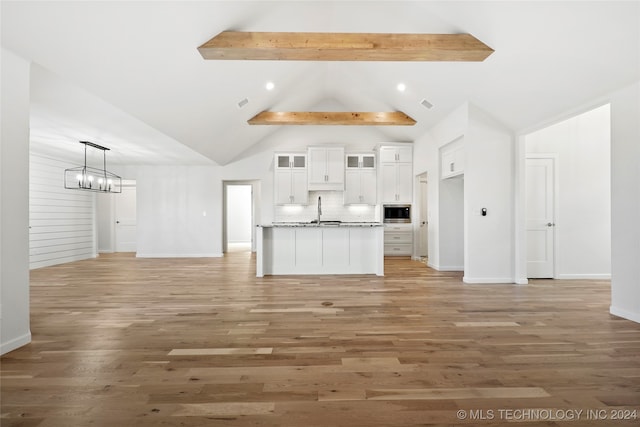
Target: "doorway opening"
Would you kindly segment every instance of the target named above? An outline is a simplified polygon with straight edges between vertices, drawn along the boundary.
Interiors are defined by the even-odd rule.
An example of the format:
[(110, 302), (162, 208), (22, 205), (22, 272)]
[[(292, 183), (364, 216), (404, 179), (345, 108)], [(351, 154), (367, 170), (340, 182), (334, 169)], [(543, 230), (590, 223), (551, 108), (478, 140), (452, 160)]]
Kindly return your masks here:
[(418, 236), (416, 249), (417, 251), (418, 259), (426, 264), (428, 263), (428, 222), (429, 215), (428, 212), (428, 190), (427, 171), (417, 176), (418, 190)]
[(223, 253), (236, 252), (255, 252), (255, 229), (257, 225), (259, 217), (259, 204), (260, 185), (259, 181), (223, 181)]

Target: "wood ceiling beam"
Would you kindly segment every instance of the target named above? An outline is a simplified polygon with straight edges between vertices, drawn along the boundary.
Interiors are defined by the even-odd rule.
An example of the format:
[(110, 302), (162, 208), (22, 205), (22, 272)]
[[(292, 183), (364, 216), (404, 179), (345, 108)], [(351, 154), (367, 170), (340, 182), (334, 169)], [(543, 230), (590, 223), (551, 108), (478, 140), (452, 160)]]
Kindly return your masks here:
[(396, 126), (411, 126), (417, 122), (407, 115), (401, 112), (281, 112), (263, 111), (247, 121), (251, 125), (351, 125)]
[(494, 50), (469, 34), (407, 34), (369, 33), (304, 33), (282, 32), (246, 32), (224, 31), (202, 45), (198, 49), (204, 59), (219, 60), (294, 60), (317, 61), (484, 61)]

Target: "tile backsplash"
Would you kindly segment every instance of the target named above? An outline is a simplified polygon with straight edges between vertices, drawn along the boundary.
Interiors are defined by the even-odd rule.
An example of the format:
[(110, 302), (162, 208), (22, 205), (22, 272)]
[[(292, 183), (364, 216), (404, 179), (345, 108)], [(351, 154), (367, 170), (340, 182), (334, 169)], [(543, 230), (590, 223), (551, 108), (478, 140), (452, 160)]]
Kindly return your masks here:
[(274, 211), (274, 222), (310, 221), (317, 218), (317, 213), (318, 197), (321, 197), (322, 205), (322, 220), (338, 220), (348, 222), (356, 222), (361, 221), (365, 222), (376, 221), (380, 221), (379, 209), (375, 206), (365, 205), (343, 205), (343, 192), (339, 191), (309, 191), (309, 203), (307, 206), (295, 205), (275, 206)]

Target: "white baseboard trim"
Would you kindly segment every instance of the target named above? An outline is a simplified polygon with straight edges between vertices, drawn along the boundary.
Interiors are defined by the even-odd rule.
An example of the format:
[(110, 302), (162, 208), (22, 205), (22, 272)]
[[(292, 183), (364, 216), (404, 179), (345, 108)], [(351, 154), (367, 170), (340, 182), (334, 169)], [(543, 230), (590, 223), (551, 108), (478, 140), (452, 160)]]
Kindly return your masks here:
[(521, 285), (527, 285), (528, 283), (528, 279), (526, 278), (522, 278), (524, 279), (516, 279), (515, 282), (516, 284)]
[(28, 344), (31, 342), (31, 332), (27, 333), (6, 342), (2, 342), (0, 345), (0, 355), (3, 355), (18, 348)]
[(98, 254), (108, 254), (115, 253), (115, 251), (111, 250), (100, 250), (99, 249)]
[(610, 313), (613, 315), (624, 318), (631, 321), (638, 323), (640, 323), (640, 313), (627, 310), (618, 307), (610, 306)]
[(476, 278), (465, 276), (463, 278), (463, 282), (469, 284), (515, 284), (514, 278)]
[(194, 254), (172, 253), (142, 253), (138, 252), (135, 257), (142, 258), (214, 258), (223, 257), (223, 253), (203, 253), (205, 254), (199, 253)]
[(557, 278), (561, 280), (611, 280), (611, 274), (559, 274)]

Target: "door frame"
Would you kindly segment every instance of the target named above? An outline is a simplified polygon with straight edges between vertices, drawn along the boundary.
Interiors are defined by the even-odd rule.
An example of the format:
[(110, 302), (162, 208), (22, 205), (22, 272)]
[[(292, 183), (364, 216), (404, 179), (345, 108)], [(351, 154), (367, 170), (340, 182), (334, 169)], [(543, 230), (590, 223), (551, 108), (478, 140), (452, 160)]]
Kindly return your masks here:
[(252, 190), (251, 195), (252, 212), (251, 213), (251, 225), (252, 229), (251, 234), (251, 252), (256, 252), (256, 228), (260, 220), (261, 192), (261, 180), (223, 180), (223, 192), (222, 215), (223, 224), (222, 235), (222, 245), (221, 245), (223, 254), (228, 252), (227, 231), (228, 224), (227, 223), (227, 187), (237, 185), (250, 185)]
[(528, 159), (549, 159), (553, 161), (553, 204), (553, 220), (554, 226), (553, 243), (553, 269), (552, 278), (557, 280), (559, 270), (558, 266), (559, 260), (558, 256), (559, 252), (558, 223), (560, 222), (559, 195), (560, 186), (559, 185), (559, 165), (557, 153), (526, 153), (526, 146), (525, 148), (524, 166), (523, 177), (524, 185), (523, 200), (525, 204), (524, 217), (523, 217), (525, 229), (524, 236), (524, 245), (525, 277), (528, 281), (528, 273), (526, 265), (528, 261), (526, 240), (527, 236), (526, 223), (526, 168)]

